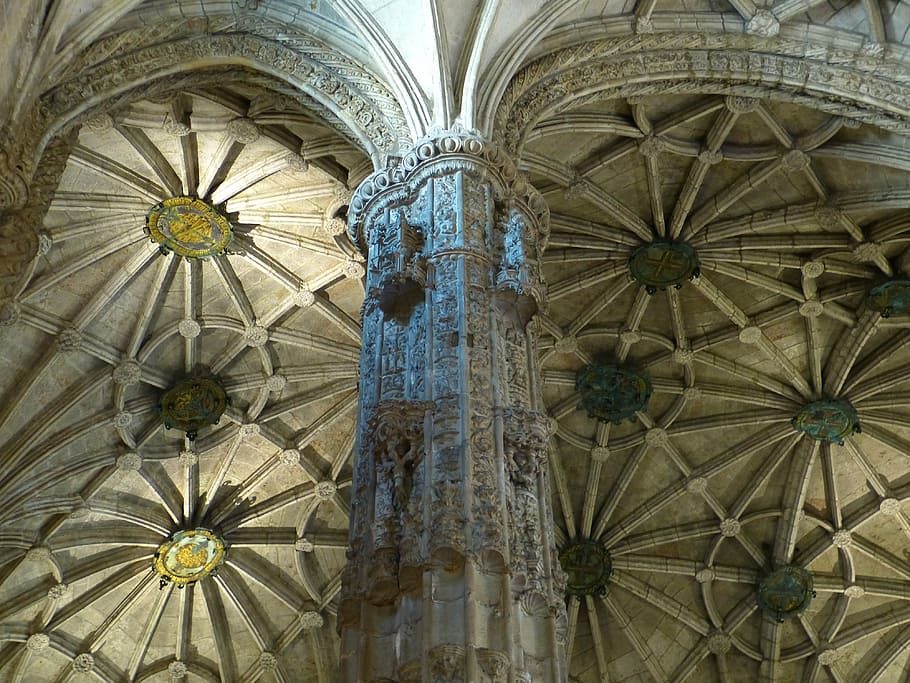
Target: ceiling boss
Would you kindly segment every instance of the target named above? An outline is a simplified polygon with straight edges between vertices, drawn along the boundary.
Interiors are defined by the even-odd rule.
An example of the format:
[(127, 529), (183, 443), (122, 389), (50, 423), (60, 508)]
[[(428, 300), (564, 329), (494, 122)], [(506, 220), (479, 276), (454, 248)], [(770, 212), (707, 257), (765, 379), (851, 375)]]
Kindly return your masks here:
[(230, 220), (215, 207), (200, 199), (187, 196), (169, 197), (153, 207), (147, 215), (145, 230), (151, 240), (157, 243), (162, 253), (173, 252), (186, 258), (205, 258), (225, 254), (233, 236)]
[(159, 546), (154, 559), (154, 567), (159, 576), (159, 584), (162, 589), (169, 583), (174, 583), (179, 589), (214, 573), (224, 560), (226, 550), (224, 541), (208, 529), (198, 528), (197, 529), (176, 531), (166, 542)]

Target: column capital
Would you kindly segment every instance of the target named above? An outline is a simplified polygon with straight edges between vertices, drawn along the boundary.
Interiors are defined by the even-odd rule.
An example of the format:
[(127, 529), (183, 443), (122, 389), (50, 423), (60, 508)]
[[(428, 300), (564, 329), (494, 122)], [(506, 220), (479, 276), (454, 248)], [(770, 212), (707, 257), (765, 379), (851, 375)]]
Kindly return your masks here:
[(545, 249), (549, 235), (549, 210), (544, 199), (498, 144), (484, 138), (476, 131), (456, 125), (451, 128), (435, 130), (428, 136), (418, 141), (394, 166), (376, 171), (366, 178), (356, 189), (351, 200), (348, 215), (348, 225), (351, 238), (361, 249), (365, 248), (370, 227), (387, 207), (409, 203), (428, 179), (460, 171), (481, 176), (492, 184), (495, 198), (525, 209), (523, 213), (534, 219), (538, 231), (540, 248)]

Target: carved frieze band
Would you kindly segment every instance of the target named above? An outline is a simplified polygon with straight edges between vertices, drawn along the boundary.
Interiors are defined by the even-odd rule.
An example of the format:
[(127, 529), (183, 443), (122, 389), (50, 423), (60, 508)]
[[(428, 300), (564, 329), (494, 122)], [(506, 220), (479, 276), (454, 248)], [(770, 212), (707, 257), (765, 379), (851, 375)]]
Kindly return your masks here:
[(526, 135), (539, 119), (579, 99), (577, 92), (600, 99), (672, 92), (704, 92), (758, 94), (774, 89), (774, 98), (820, 109), (903, 133), (910, 131), (910, 118), (900, 112), (910, 111), (910, 83), (906, 79), (907, 66), (899, 61), (876, 58), (857, 50), (784, 39), (767, 39), (741, 34), (665, 32), (582, 43), (544, 56), (523, 69), (513, 79), (496, 109), (493, 128), (509, 153), (518, 156)]
[(193, 60), (206, 59), (236, 60), (240, 58), (252, 59), (276, 70), (286, 78), (333, 106), (338, 114), (356, 131), (378, 149), (389, 151), (397, 146), (399, 133), (386, 122), (381, 111), (348, 80), (304, 53), (300, 53), (278, 41), (247, 34), (219, 34), (191, 37), (143, 48), (89, 67), (69, 81), (58, 86), (43, 98), (48, 117), (57, 126), (81, 106), (100, 104), (104, 98), (125, 88), (130, 88), (170, 71), (175, 67)]
[[(199, 21), (174, 25), (145, 27), (110, 36), (73, 61), (63, 81), (42, 95), (17, 123), (0, 132), (0, 208), (22, 207), (35, 164), (48, 140), (62, 130), (137, 97), (158, 80), (171, 87), (180, 84), (182, 74), (200, 79), (199, 64), (206, 63), (208, 72), (251, 63), (263, 73), (280, 74), (281, 81), (292, 89), (303, 90), (324, 109), (329, 125), (334, 120), (343, 125), (342, 134), (364, 147), (369, 153), (381, 155), (394, 153), (409, 135), (402, 110), (379, 80), (331, 47), (303, 34), (290, 35), (273, 23), (259, 22), (242, 28), (234, 16), (213, 23), (201, 33)], [(161, 42), (162, 31), (172, 38)], [(250, 74), (250, 78), (262, 80), (261, 74)], [(220, 29), (233, 32), (216, 33)]]

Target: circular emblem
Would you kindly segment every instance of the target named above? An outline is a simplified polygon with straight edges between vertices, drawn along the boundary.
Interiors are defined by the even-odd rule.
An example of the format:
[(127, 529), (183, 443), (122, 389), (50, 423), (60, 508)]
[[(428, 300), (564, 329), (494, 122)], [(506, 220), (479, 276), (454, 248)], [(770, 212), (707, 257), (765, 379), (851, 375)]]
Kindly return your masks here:
[(176, 531), (169, 539), (159, 547), (155, 555), (154, 566), (160, 577), (160, 582), (162, 586), (172, 582), (181, 587), (195, 582), (214, 572), (224, 560), (226, 550), (224, 542), (210, 530), (199, 528), (197, 529)]
[(604, 422), (619, 423), (626, 419), (634, 421), (637, 412), (645, 409), (652, 393), (652, 387), (650, 379), (647, 375), (630, 368), (611, 364), (591, 364), (581, 369), (576, 376), (576, 389), (581, 393), (581, 401), (577, 408), (588, 411), (589, 416)]
[(858, 414), (849, 401), (824, 399), (810, 403), (803, 407), (791, 421), (792, 426), (798, 431), (806, 433), (813, 439), (843, 445), (844, 438), (861, 431)]
[(633, 278), (647, 289), (648, 294), (653, 294), (659, 289), (665, 289), (671, 286), (680, 289), (685, 281), (698, 277), (700, 273), (699, 260), (695, 249), (685, 242), (658, 240), (636, 247), (630, 258), (630, 271)]
[(167, 429), (175, 427), (185, 432), (190, 440), (195, 439), (199, 429), (207, 425), (216, 424), (226, 408), (228, 399), (225, 390), (216, 379), (208, 377), (196, 377), (183, 380), (162, 394), (156, 407)]
[(910, 309), (910, 280), (892, 280), (871, 288), (866, 297), (867, 306), (880, 314), (884, 319), (894, 315), (899, 315)]
[(589, 595), (605, 595), (607, 584), (612, 573), (612, 563), (608, 552), (601, 542), (590, 540), (584, 540), (573, 543), (562, 550), (559, 555), (560, 564), (567, 575), (566, 591), (568, 595), (572, 595), (580, 598)]
[(185, 196), (167, 198), (152, 208), (147, 215), (145, 229), (150, 238), (157, 243), (163, 252), (173, 252), (186, 258), (204, 258), (225, 253), (232, 238), (231, 225), (227, 218), (212, 206), (203, 200)]
[(797, 616), (803, 613), (810, 603), (815, 594), (813, 590), (813, 577), (808, 571), (797, 565), (789, 565), (778, 569), (765, 576), (757, 586), (757, 601), (763, 612), (780, 622)]

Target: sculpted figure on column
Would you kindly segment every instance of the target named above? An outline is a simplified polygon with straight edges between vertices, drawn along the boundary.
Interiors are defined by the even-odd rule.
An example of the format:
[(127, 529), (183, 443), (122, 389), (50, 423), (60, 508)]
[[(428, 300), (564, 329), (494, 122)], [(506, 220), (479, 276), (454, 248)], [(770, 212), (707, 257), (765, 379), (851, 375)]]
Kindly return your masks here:
[(535, 312), (545, 303), (538, 263), (547, 238), (548, 212), (542, 200), (495, 145), (457, 127), (420, 142), (393, 168), (375, 173), (361, 184), (350, 203), (350, 233), (367, 257), (367, 296), (364, 303), (359, 446), (355, 467), (349, 562), (343, 578), (341, 613), (343, 681), (493, 681), (564, 681), (564, 579), (554, 547), (547, 460), (548, 420), (539, 407)]

